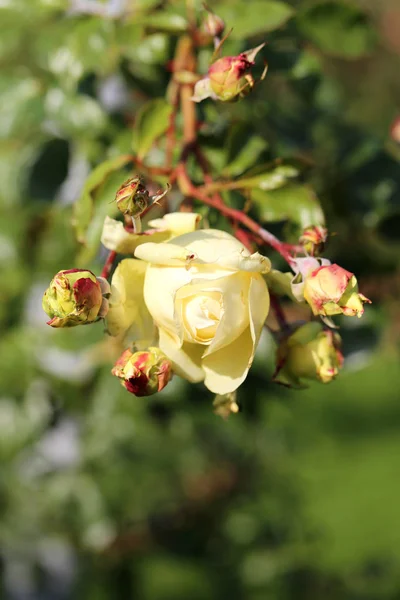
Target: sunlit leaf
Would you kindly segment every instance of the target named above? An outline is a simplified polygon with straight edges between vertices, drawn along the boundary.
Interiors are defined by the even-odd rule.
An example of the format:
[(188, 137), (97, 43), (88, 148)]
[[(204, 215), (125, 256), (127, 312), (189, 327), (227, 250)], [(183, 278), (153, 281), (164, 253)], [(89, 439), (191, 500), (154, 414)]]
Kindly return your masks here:
[(324, 224), (324, 216), (319, 202), (313, 190), (309, 186), (293, 183), (291, 183), (279, 188), (267, 190), (265, 189), (256, 188), (251, 191), (251, 200), (260, 220), (264, 223), (278, 221), (290, 220), (297, 224), (302, 229), (310, 225), (319, 224)]
[(218, 7), (218, 13), (233, 30), (231, 36), (236, 39), (240, 39), (275, 30), (284, 25), (294, 13), (294, 9), (284, 2), (277, 0), (256, 0), (252, 2), (247, 2), (245, 7), (241, 2), (227, 2)]
[(167, 129), (169, 124), (169, 120), (173, 110), (171, 105), (167, 103), (164, 99), (160, 98), (149, 101), (144, 105), (137, 115), (133, 135), (133, 147), (137, 154), (140, 160), (148, 153), (156, 139), (162, 135)]

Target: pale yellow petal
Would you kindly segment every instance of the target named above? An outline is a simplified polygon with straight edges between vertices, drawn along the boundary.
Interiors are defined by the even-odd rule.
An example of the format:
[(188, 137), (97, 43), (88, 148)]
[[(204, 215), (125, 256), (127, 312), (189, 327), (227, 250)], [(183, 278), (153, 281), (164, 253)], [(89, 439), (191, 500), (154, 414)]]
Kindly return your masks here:
[(250, 323), (243, 333), (230, 344), (203, 357), (203, 367), (206, 374), (205, 385), (213, 392), (222, 394), (234, 391), (244, 380), (252, 363), (257, 345), (269, 310), (269, 295), (267, 287), (261, 275), (253, 275), (251, 279), (248, 300), (248, 306)]
[(173, 369), (175, 373), (191, 382), (198, 382), (204, 380), (204, 372), (201, 366), (201, 356), (203, 349), (201, 345), (185, 343), (181, 346), (176, 338), (163, 329), (160, 329), (159, 346), (164, 353), (173, 363)]
[(148, 225), (154, 228), (168, 231), (171, 236), (176, 236), (195, 231), (201, 219), (201, 215), (197, 213), (174, 212), (165, 214), (162, 218), (156, 219), (149, 221)]
[(108, 332), (114, 336), (123, 336), (131, 341), (135, 341), (145, 343), (151, 343), (154, 335), (154, 326), (153, 321), (144, 301), (143, 292), (144, 280), (146, 268), (146, 264), (136, 259), (125, 259), (119, 263), (113, 275), (111, 283), (111, 296), (106, 320)]
[(250, 324), (250, 328), (254, 344), (254, 353), (258, 343), (259, 339), (269, 311), (270, 303), (270, 299), (267, 286), (261, 275), (254, 275), (251, 279), (249, 295)]
[(269, 271), (271, 266), (269, 259), (257, 253), (252, 254), (235, 238), (231, 235), (223, 231), (210, 229), (204, 229), (173, 238), (173, 244), (185, 247), (190, 253), (194, 253), (196, 257), (193, 261), (194, 264), (198, 263), (202, 263), (215, 266), (220, 268), (232, 270), (242, 270), (252, 272), (261, 272), (265, 273)]
[(213, 282), (223, 293), (223, 314), (214, 338), (212, 342), (205, 352), (204, 357), (226, 346), (235, 340), (249, 325), (249, 319), (248, 296), (250, 284), (250, 276), (245, 273), (235, 273), (232, 275)]
[(204, 383), (209, 390), (217, 394), (225, 394), (233, 391), (239, 387), (246, 377), (251, 364), (251, 360), (254, 353), (253, 350), (254, 345), (249, 326), (234, 342), (203, 358), (202, 364), (205, 374), (205, 378)]
[(178, 236), (173, 239), (173, 244), (186, 248), (197, 256), (203, 263), (212, 264), (217, 264), (221, 257), (230, 257), (238, 254), (243, 251), (244, 255), (251, 255), (238, 240), (224, 231), (208, 229), (204, 229)]
[(122, 254), (133, 254), (136, 248), (141, 244), (148, 243), (150, 238), (154, 242), (162, 242), (168, 239), (168, 233), (163, 231), (156, 231), (149, 234), (145, 233), (141, 234), (130, 233), (125, 230), (123, 223), (107, 216), (104, 222), (101, 240), (102, 243), (107, 249), (115, 251)]
[(150, 243), (152, 242), (143, 244), (136, 249), (135, 254), (136, 257), (152, 264), (164, 266), (175, 266), (184, 267), (189, 265), (192, 260), (196, 258), (194, 254), (181, 246), (170, 243)]
[(191, 281), (190, 273), (185, 268), (169, 267), (161, 267), (149, 265), (145, 278), (144, 291), (144, 299), (149, 310), (157, 325), (168, 330), (172, 333), (176, 333), (177, 327), (174, 313), (175, 309), (174, 303), (177, 290)]

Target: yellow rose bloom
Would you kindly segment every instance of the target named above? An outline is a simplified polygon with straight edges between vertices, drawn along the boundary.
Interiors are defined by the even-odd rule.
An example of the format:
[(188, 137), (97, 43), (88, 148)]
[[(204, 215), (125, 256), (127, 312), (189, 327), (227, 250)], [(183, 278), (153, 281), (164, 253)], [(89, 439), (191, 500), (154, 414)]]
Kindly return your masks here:
[(252, 363), (254, 355), (269, 308), (269, 293), (262, 274), (270, 270), (270, 260), (258, 253), (252, 254), (234, 237), (222, 231), (209, 229), (191, 232), (174, 238), (166, 243), (144, 243), (135, 250), (136, 257), (148, 263), (144, 284), (144, 301), (159, 330), (159, 347), (172, 362), (174, 371), (191, 382), (203, 381), (209, 390), (218, 394), (224, 394), (234, 391), (244, 380)]

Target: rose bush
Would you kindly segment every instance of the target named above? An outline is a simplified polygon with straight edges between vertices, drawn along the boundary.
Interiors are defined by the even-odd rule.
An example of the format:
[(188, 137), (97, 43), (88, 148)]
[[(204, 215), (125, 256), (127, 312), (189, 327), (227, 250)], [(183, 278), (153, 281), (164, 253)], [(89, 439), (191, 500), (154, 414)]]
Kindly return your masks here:
[(245, 378), (251, 365), (263, 326), (269, 310), (269, 293), (262, 274), (270, 270), (270, 260), (258, 253), (252, 254), (236, 239), (229, 234), (220, 230), (205, 229), (178, 236), (166, 243), (144, 243), (135, 250), (136, 257), (148, 263), (144, 281), (144, 301), (159, 331), (159, 347), (172, 362), (175, 373), (193, 382), (203, 381), (212, 392), (224, 394), (235, 390)]

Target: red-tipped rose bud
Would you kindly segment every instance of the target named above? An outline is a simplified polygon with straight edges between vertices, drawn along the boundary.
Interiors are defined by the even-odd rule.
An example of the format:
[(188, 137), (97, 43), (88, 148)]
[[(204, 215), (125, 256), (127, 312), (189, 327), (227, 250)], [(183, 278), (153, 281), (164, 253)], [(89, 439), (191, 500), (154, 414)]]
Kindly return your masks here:
[(212, 92), (217, 96), (219, 100), (225, 101), (229, 101), (242, 96), (249, 92), (254, 85), (254, 81), (249, 71), (254, 62), (248, 61), (244, 55), (230, 56), (221, 58), (211, 65), (208, 72), (209, 79)]
[(172, 370), (171, 363), (158, 347), (151, 347), (147, 350), (133, 353), (128, 349), (123, 352), (112, 370), (112, 374), (120, 378), (123, 386), (130, 392), (139, 397), (152, 395), (162, 390), (170, 380), (172, 376)]
[(44, 310), (52, 319), (47, 323), (53, 327), (69, 327), (82, 324), (91, 323), (106, 315), (108, 303), (103, 297), (102, 292), (102, 282), (89, 270), (72, 269), (58, 272), (54, 277), (44, 295), (42, 304)]
[(339, 349), (341, 341), (340, 336), (331, 330), (324, 330), (322, 324), (317, 322), (312, 322), (300, 326), (292, 333), (282, 340), (277, 350), (277, 366), (273, 381), (292, 387), (304, 387), (302, 380), (316, 380), (326, 384), (336, 377), (343, 363), (343, 357)]
[(140, 177), (133, 177), (125, 181), (118, 190), (115, 198), (118, 209), (125, 215), (134, 217), (138, 217), (147, 208), (149, 201), (149, 193), (145, 187)]
[[(251, 68), (254, 64), (255, 57), (265, 44), (264, 44), (235, 56), (231, 56), (220, 58), (210, 66), (207, 77), (201, 79), (196, 83), (192, 99), (198, 103), (208, 97), (225, 102), (233, 101), (246, 95), (250, 92), (256, 83), (250, 72)], [(267, 71), (267, 67), (265, 67), (263, 72), (257, 83), (263, 79)]]
[(343, 314), (347, 316), (356, 316), (361, 317), (364, 311), (363, 303), (371, 301), (358, 292), (358, 285), (355, 275), (335, 264), (327, 266), (322, 266), (313, 271), (306, 277), (304, 285), (304, 297), (310, 306), (314, 315), (330, 316), (339, 314)]
[(328, 232), (326, 228), (318, 225), (314, 225), (306, 228), (303, 232), (299, 239), (300, 244), (303, 246), (306, 253), (311, 256), (317, 256), (323, 251), (324, 247), (327, 237)]

